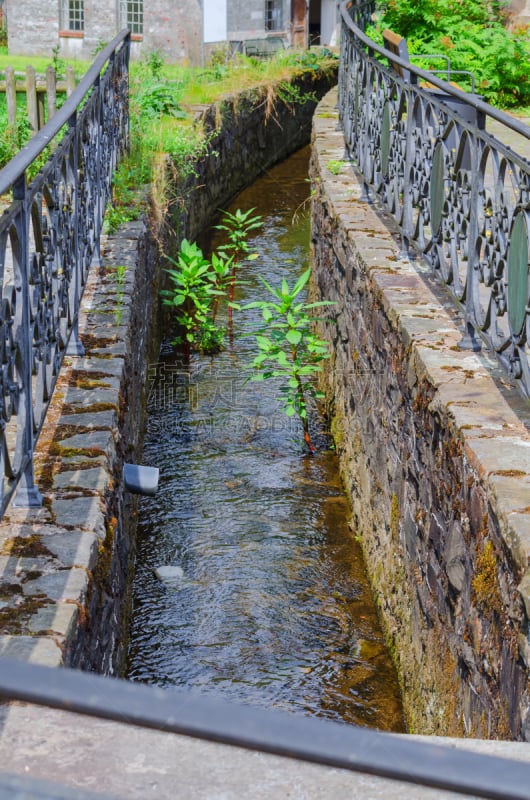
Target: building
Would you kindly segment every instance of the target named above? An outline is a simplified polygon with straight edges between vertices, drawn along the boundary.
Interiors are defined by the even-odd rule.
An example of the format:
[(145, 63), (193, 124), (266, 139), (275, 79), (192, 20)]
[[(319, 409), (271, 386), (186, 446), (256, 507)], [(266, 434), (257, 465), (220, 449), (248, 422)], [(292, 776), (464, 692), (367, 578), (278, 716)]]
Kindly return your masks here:
[(57, 46), (62, 57), (90, 59), (103, 43), (107, 43), (124, 27), (131, 28), (134, 57), (157, 49), (168, 61), (201, 64), (205, 51), (218, 44), (280, 35), (286, 45), (305, 46), (309, 43), (330, 44), (336, 36), (338, 0), (148, 0), (23, 0), (4, 0), (7, 11), (9, 53), (15, 55), (51, 55)]

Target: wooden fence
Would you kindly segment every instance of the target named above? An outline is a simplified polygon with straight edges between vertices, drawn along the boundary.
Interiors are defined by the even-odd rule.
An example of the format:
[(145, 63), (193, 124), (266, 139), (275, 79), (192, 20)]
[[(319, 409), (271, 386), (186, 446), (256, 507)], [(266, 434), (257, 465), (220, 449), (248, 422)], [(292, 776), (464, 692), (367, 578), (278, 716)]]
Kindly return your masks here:
[(24, 74), (16, 74), (12, 66), (5, 69), (5, 79), (0, 82), (0, 92), (6, 93), (8, 124), (14, 126), (17, 119), (17, 104), (16, 97), (17, 93), (25, 93), (27, 97), (27, 116), (33, 131), (39, 131), (47, 121), (53, 117), (57, 109), (57, 93), (65, 93), (69, 97), (76, 85), (74, 70), (70, 64), (66, 69), (66, 80), (58, 81), (55, 69), (51, 65), (47, 69), (45, 79), (38, 77), (33, 66), (28, 65)]

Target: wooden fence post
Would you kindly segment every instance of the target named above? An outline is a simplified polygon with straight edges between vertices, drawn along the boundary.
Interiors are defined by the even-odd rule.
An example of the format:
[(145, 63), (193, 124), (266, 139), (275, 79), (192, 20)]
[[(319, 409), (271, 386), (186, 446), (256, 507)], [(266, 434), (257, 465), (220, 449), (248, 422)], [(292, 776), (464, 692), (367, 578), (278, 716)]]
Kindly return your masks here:
[(67, 97), (69, 97), (76, 88), (76, 82), (74, 69), (72, 65), (67, 65), (66, 70)]
[(48, 121), (53, 117), (56, 112), (56, 73), (54, 67), (50, 65), (46, 71), (47, 101), (47, 117)]
[(39, 130), (39, 118), (37, 100), (35, 68), (29, 64), (26, 68), (26, 83), (27, 105), (27, 112), (30, 125), (35, 133)]
[(5, 71), (6, 87), (6, 99), (8, 119), (8, 124), (11, 128), (16, 126), (16, 82), (14, 70), (12, 66), (8, 66)]

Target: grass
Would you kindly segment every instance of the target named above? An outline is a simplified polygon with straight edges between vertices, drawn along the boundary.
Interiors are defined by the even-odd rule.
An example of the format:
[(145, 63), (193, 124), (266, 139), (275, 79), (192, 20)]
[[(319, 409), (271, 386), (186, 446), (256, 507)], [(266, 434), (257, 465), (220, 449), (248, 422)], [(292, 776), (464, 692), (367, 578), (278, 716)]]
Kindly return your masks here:
[[(182, 176), (193, 174), (196, 162), (207, 152), (213, 134), (206, 134), (194, 119), (197, 106), (209, 105), (227, 96), (237, 94), (246, 89), (264, 89), (264, 93), (271, 102), (282, 95), (282, 85), (288, 86), (294, 77), (303, 73), (316, 75), (336, 68), (336, 58), (323, 48), (309, 51), (284, 51), (268, 62), (239, 56), (228, 64), (215, 64), (203, 69), (164, 64), (156, 54), (131, 65), (130, 83), (131, 89), (131, 153), (122, 163), (116, 176), (113, 204), (107, 215), (106, 228), (111, 230), (140, 214), (142, 210), (130, 202), (130, 188), (150, 183), (155, 184), (154, 176), (160, 162), (168, 155), (176, 172)], [(297, 91), (284, 92), (291, 103), (304, 102), (310, 97)], [(163, 207), (168, 200), (163, 196), (164, 188), (160, 187), (159, 205)]]
[[(304, 102), (310, 97), (290, 88), (290, 80), (303, 73), (316, 75), (336, 69), (336, 57), (324, 48), (313, 48), (308, 51), (284, 50), (268, 61), (239, 56), (225, 63), (224, 58), (214, 57), (208, 67), (200, 69), (165, 63), (157, 52), (151, 53), (142, 60), (130, 63), (130, 84), (131, 153), (121, 164), (114, 182), (113, 202), (106, 215), (106, 228), (112, 230), (124, 222), (137, 218), (143, 209), (135, 203), (133, 190), (142, 185), (155, 182), (158, 165), (165, 156), (169, 156), (176, 171), (184, 175), (193, 173), (195, 163), (207, 150), (210, 138), (195, 121), (196, 106), (209, 105), (231, 94), (237, 94), (246, 89), (266, 88), (267, 101), (273, 105), (278, 97), (290, 103)], [(20, 109), (16, 131), (9, 130), (4, 95), (0, 97), (0, 168), (28, 141), (31, 132), (23, 114), (25, 98), (19, 93)], [(48, 66), (54, 65), (62, 77), (67, 63), (53, 54), (49, 57), (9, 56), (0, 50), (0, 74), (9, 65), (21, 73), (30, 62), (38, 74), (44, 74)], [(78, 80), (90, 66), (90, 62), (72, 61)]]
[[(2, 80), (7, 66), (12, 66), (16, 72), (25, 73), (26, 66), (30, 64), (34, 67), (37, 74), (41, 75), (45, 75), (47, 68), (54, 65), (53, 57), (40, 56), (33, 56), (29, 57), (24, 55), (8, 55), (7, 52), (1, 52), (6, 48), (0, 48), (0, 70)], [(75, 74), (78, 79), (84, 75), (91, 65), (92, 61), (69, 60), (67, 61), (59, 60), (59, 72), (62, 72), (64, 77), (64, 66), (70, 63), (74, 68)]]

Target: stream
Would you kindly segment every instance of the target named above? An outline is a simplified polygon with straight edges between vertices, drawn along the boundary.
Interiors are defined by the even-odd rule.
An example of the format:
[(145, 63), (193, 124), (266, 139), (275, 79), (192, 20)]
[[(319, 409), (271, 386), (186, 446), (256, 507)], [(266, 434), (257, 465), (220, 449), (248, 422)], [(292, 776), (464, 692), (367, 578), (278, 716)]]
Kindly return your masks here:
[[(323, 419), (317, 420), (316, 455), (306, 456), (299, 422), (282, 414), (275, 381), (248, 382), (248, 365), (256, 351), (253, 336), (243, 336), (261, 324), (260, 311), (252, 309), (234, 313), (234, 343), (216, 356), (193, 354), (189, 364), (182, 364), (168, 341), (163, 344), (158, 362), (150, 370), (151, 385), (143, 463), (160, 467), (160, 484), (156, 497), (140, 499), (137, 553), (128, 671), (129, 680), (223, 695), (224, 700), (282, 709), (392, 731), (405, 730), (397, 679), (378, 620), (359, 545), (349, 525), (350, 511), (340, 480), (337, 459)], [(244, 303), (267, 297), (258, 274), (275, 286), (285, 276), (291, 286), (309, 263), (308, 147), (264, 175), (235, 199), (229, 210), (256, 208), (265, 223), (249, 240), (261, 258), (245, 266), (245, 283), (237, 299)], [(214, 236), (213, 248), (222, 241)]]

